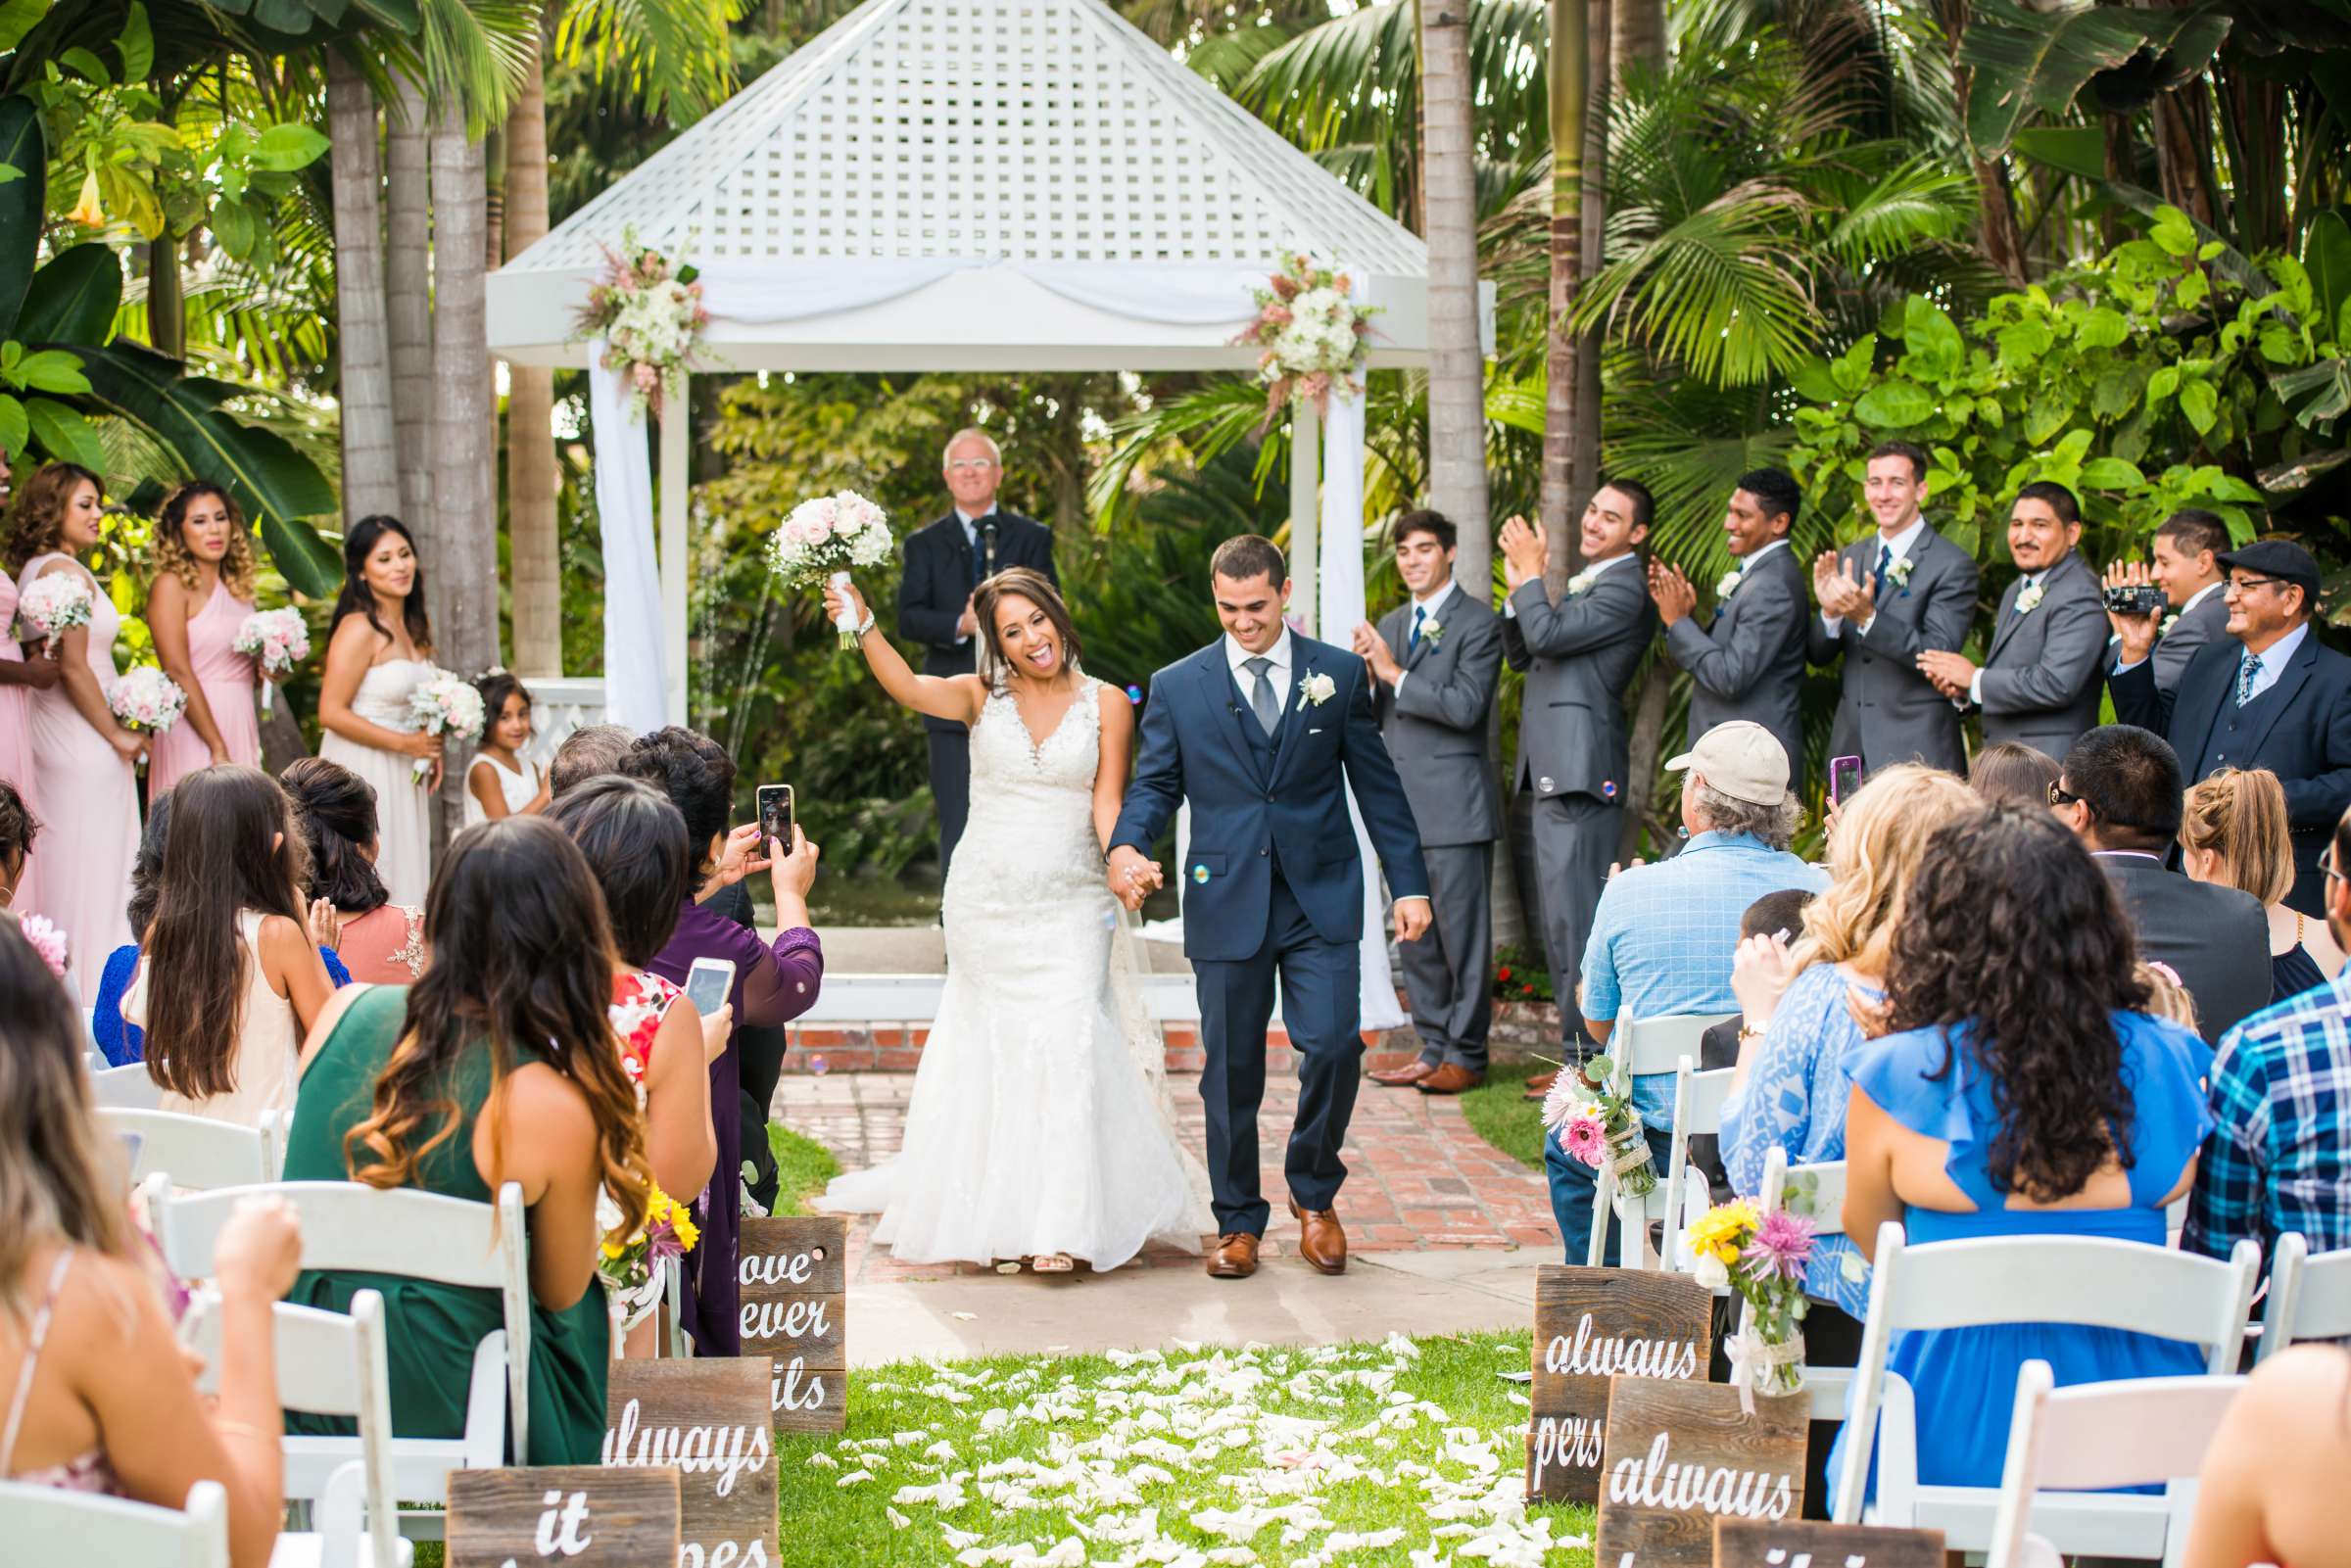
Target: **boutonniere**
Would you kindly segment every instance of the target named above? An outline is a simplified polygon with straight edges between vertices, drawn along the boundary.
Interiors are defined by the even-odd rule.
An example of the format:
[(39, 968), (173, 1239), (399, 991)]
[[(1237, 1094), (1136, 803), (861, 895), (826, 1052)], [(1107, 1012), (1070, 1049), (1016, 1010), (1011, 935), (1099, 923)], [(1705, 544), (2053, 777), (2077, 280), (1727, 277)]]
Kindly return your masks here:
[(1328, 675), (1311, 671), (1303, 680), (1301, 687), (1302, 692), (1309, 703), (1319, 706), (1335, 694), (1335, 683)]
[(1913, 567), (1913, 561), (1906, 555), (1892, 562), (1889, 567), (1888, 578), (1895, 586), (1906, 589)]
[(1598, 574), (1598, 568), (1589, 568), (1570, 577), (1567, 584), (1567, 593), (1570, 597), (1579, 596), (1590, 589)]
[(2162, 620), (2159, 627), (2159, 636), (2168, 636), (2181, 619), (2180, 614), (2176, 612), (2165, 616)]
[(2020, 615), (2029, 613), (2041, 601), (2044, 592), (2043, 585), (2038, 581), (2029, 585), (2020, 592), (2015, 604), (2016, 612)]
[(1725, 573), (1714, 588), (1718, 598), (1727, 598), (1733, 594), (1744, 580), (1745, 567), (1735, 567)]
[(1433, 619), (1423, 621), (1419, 635), (1420, 642), (1433, 648), (1440, 642), (1444, 630), (1441, 622)]

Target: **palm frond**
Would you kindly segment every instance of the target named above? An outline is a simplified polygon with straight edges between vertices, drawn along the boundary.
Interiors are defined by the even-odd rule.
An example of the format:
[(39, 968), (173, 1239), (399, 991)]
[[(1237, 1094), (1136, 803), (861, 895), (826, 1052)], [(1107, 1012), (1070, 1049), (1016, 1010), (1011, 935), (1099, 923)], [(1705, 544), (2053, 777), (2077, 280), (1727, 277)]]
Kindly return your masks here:
[(734, 84), (729, 23), (737, 7), (728, 0), (571, 0), (562, 6), (554, 36), (554, 56), (569, 65), (589, 64), (600, 81), (609, 73), (623, 75), (649, 115), (665, 115), (678, 124), (696, 119), (726, 98)]
[(1573, 319), (1579, 331), (1605, 321), (1705, 380), (1735, 387), (1793, 370), (1813, 346), (1815, 318), (1803, 251), (1792, 232), (1805, 203), (1797, 192), (1761, 184), (1741, 185), (1676, 221), (1638, 208), (1610, 215), (1609, 249), (1616, 257), (1587, 283)]

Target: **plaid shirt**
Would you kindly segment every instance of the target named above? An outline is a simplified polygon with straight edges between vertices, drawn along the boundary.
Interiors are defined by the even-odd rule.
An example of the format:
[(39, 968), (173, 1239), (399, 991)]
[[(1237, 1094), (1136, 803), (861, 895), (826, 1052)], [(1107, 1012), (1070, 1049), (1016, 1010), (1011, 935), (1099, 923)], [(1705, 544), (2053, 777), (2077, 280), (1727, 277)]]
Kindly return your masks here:
[(2218, 1049), (2208, 1096), (2218, 1123), (2204, 1148), (2185, 1220), (2183, 1248), (2225, 1259), (2237, 1239), (2249, 1236), (2261, 1244), (2265, 1268), (2279, 1235), (2298, 1230), (2314, 1254), (2351, 1247), (2351, 972), (2344, 976), (2255, 1013), (2225, 1034)]

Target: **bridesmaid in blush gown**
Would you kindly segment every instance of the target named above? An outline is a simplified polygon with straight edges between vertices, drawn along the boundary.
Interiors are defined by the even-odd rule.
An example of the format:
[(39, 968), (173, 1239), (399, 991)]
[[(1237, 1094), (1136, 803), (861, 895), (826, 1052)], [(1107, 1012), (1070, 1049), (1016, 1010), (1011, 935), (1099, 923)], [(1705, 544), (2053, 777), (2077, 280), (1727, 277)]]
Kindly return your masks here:
[(36, 787), (44, 818), (43, 838), (72, 859), (53, 858), (39, 884), (39, 912), (59, 925), (69, 936), (72, 977), (81, 996), (94, 996), (106, 955), (129, 940), (126, 907), (139, 830), (134, 762), (146, 742), (114, 720), (106, 701), (116, 677), (112, 648), (121, 621), (109, 596), (78, 557), (98, 545), (104, 493), (98, 476), (74, 464), (49, 463), (39, 470), (16, 499), (7, 559), (23, 589), (50, 575), (72, 575), (90, 588), (94, 601), (90, 623), (56, 638), (62, 669), (58, 686), (32, 695), (29, 729)]
[[(19, 590), (15, 580), (0, 570), (0, 779), (13, 786), (25, 809), (38, 819), (37, 793), (33, 777), (30, 733), (30, 696), (33, 691), (55, 688), (62, 674), (53, 647), (44, 645), (24, 649), (13, 636)], [(15, 908), (39, 912), (37, 870), (29, 853), (15, 886)], [(4, 509), (11, 491), (5, 452), (0, 452), (0, 509)]]
[(232, 649), (243, 620), (254, 608), (255, 556), (238, 509), (221, 486), (198, 479), (181, 486), (165, 501), (157, 520), (154, 550), (158, 573), (148, 594), (146, 616), (163, 668), (189, 697), (183, 720), (150, 743), (149, 799), (162, 794), (187, 775), (217, 763), (260, 765), (255, 660)]
[[(399, 520), (376, 514), (357, 521), (345, 538), (346, 579), (334, 609), (319, 698), (321, 756), (350, 770), (374, 788), (380, 843), (374, 866), (394, 904), (422, 906), (431, 879), (427, 805), (442, 777), (442, 739), (415, 728), (408, 714), (408, 696), (430, 671), (431, 633), (424, 607), (424, 588), (411, 535)], [(429, 764), (421, 778), (414, 770), (418, 760)]]

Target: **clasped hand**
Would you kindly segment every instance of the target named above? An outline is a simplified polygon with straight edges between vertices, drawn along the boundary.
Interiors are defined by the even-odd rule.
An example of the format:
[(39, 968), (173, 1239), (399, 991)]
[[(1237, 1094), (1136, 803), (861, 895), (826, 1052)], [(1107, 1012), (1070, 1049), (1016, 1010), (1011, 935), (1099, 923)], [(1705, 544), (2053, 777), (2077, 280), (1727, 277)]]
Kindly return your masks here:
[(1128, 845), (1120, 845), (1110, 851), (1106, 871), (1106, 882), (1113, 896), (1129, 912), (1138, 911), (1148, 895), (1163, 885), (1164, 878), (1161, 866)]
[(1505, 572), (1507, 586), (1512, 593), (1526, 582), (1541, 579), (1548, 568), (1548, 546), (1542, 535), (1530, 526), (1522, 516), (1512, 515), (1499, 532), (1497, 543), (1505, 553)]

